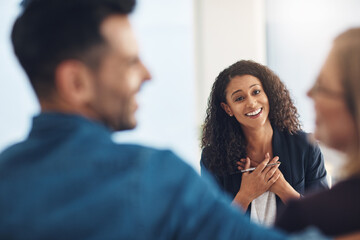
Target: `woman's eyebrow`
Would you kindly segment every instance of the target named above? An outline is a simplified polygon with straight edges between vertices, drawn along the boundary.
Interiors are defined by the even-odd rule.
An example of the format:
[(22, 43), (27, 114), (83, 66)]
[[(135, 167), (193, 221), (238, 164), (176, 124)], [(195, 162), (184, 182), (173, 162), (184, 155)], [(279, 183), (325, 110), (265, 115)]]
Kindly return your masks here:
[(254, 84), (252, 84), (249, 88), (249, 89), (257, 85), (261, 86), (259, 85), (261, 84), (256, 83)]
[[(235, 91), (231, 94), (231, 97), (235, 94), (243, 90), (239, 89)], [(261, 86), (259, 85), (261, 84), (256, 84), (258, 83), (254, 84), (253, 83), (250, 87), (249, 85), (249, 89), (257, 85)]]
[(237, 93), (243, 90), (239, 89), (235, 91), (230, 95), (232, 96)]

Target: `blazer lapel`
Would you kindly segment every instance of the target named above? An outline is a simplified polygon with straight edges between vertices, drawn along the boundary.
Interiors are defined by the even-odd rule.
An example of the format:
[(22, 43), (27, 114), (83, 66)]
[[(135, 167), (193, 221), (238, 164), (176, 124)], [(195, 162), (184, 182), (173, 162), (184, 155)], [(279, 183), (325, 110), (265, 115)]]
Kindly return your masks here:
[(291, 166), (291, 161), (288, 144), (284, 135), (276, 129), (274, 127), (273, 134), (272, 144), (273, 150), (273, 157), (278, 156), (281, 163), (282, 164), (278, 167), (284, 176), (284, 178), (288, 181), (290, 185), (293, 185), (292, 173)]

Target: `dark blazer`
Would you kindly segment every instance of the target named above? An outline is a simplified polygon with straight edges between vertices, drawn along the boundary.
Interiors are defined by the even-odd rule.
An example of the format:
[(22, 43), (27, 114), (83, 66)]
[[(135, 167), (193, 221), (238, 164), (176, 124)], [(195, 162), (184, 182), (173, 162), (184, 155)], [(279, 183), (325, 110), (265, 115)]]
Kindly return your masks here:
[[(328, 185), (326, 177), (327, 174), (325, 169), (323, 156), (318, 146), (311, 143), (308, 140), (307, 133), (300, 131), (292, 135), (285, 131), (280, 131), (274, 128), (273, 133), (272, 145), (273, 149), (273, 156), (279, 156), (279, 160), (281, 164), (279, 168), (285, 178), (294, 189), (302, 195), (309, 191), (313, 190), (328, 189)], [(213, 172), (212, 174), (216, 179), (223, 190), (228, 193), (234, 198), (240, 188), (242, 176), (241, 172), (238, 171), (233, 174), (225, 175), (220, 175)], [(204, 148), (201, 160), (201, 172), (208, 170), (207, 169), (209, 158), (203, 153), (207, 150)], [(277, 210), (281, 209), (284, 205), (278, 196), (276, 196)], [(250, 213), (251, 206), (249, 206), (247, 213)]]
[(295, 232), (300, 231), (311, 225), (316, 227), (324, 234), (332, 236), (342, 235), (360, 230), (360, 177), (356, 177), (340, 182), (327, 191), (323, 191), (296, 201), (290, 201), (283, 212), (279, 214), (274, 225), (288, 232)]

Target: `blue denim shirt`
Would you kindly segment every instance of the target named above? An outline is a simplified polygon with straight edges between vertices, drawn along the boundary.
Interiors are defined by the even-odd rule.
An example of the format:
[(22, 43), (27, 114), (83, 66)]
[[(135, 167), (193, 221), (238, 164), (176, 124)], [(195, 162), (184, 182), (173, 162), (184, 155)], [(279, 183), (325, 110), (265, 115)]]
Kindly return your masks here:
[(114, 143), (111, 138), (111, 132), (101, 124), (79, 116), (56, 113), (43, 113), (34, 118), (31, 132), (26, 140), (7, 149), (0, 156), (0, 239), (287, 239), (282, 233), (274, 230), (268, 230), (249, 222), (239, 210), (231, 206), (230, 199), (224, 197), (212, 181), (200, 178), (196, 172), (170, 151), (154, 149), (140, 146)]

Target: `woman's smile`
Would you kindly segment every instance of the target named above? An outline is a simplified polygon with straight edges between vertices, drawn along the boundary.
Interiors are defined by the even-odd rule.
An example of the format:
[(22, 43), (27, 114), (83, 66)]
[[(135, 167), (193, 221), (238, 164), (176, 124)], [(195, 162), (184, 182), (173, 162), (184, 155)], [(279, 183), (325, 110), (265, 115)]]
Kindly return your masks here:
[(263, 108), (260, 108), (256, 110), (245, 114), (246, 116), (255, 119), (253, 118), (258, 118), (262, 113)]

